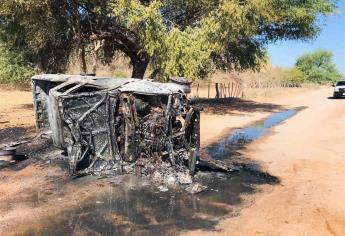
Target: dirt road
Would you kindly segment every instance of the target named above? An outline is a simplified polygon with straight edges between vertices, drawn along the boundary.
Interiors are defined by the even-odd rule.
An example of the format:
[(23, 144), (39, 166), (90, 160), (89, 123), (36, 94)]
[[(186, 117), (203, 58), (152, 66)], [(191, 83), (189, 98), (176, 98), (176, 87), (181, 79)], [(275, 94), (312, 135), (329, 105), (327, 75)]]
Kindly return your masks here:
[[(306, 93), (289, 98), (276, 98), (274, 103), (290, 106), (307, 106), (308, 108), (282, 125), (274, 128), (274, 134), (257, 141), (250, 145), (246, 151), (246, 156), (261, 162), (267, 171), (281, 179), (281, 186), (265, 187), (262, 193), (257, 196), (255, 202), (251, 207), (244, 209), (238, 217), (229, 218), (219, 225), (220, 232), (208, 233), (199, 231), (186, 234), (189, 235), (345, 235), (345, 100), (338, 100), (328, 99), (331, 89), (323, 89)], [(262, 102), (269, 99), (261, 99)]]
[[(202, 117), (202, 145), (206, 146), (234, 128), (240, 127), (264, 117), (284, 107), (295, 107), (306, 106), (307, 108), (281, 125), (272, 129), (273, 133), (252, 143), (242, 152), (247, 158), (258, 161), (266, 171), (280, 179), (281, 183), (277, 185), (260, 185), (256, 194), (250, 197), (252, 204), (248, 207), (243, 208), (238, 215), (221, 221), (214, 232), (199, 230), (190, 231), (184, 230), (181, 234), (192, 235), (345, 235), (345, 99), (338, 100), (328, 99), (331, 93), (331, 89), (320, 89), (297, 94), (290, 97), (280, 97), (256, 99), (255, 101), (246, 101), (236, 102), (215, 107), (208, 107)], [(69, 180), (66, 176), (61, 176), (61, 170), (55, 168), (49, 170), (46, 166), (30, 166), (15, 171), (7, 170), (0, 174), (0, 202), (11, 202), (7, 208), (0, 208), (0, 235), (7, 235), (10, 229), (14, 232), (39, 220), (59, 214), (60, 209), (68, 205), (78, 205), (76, 196), (86, 198), (89, 194), (90, 186), (77, 190), (70, 186), (65, 190), (61, 190), (64, 182), (57, 182), (57, 179)], [(0, 128), (21, 127), (31, 127), (33, 123), (29, 105), (30, 99), (18, 103), (11, 100), (7, 102), (2, 102), (0, 121), (6, 122), (4, 117), (17, 117), (18, 123), (11, 121)], [(24, 191), (29, 188), (42, 190), (37, 199), (45, 199), (37, 206), (32, 206), (25, 202), (27, 198)], [(11, 112), (12, 106), (22, 109), (19, 116), (14, 112), (9, 115), (5, 113)], [(104, 190), (104, 183), (92, 183), (92, 185)], [(62, 193), (56, 196), (51, 193), (58, 190)], [(61, 199), (69, 199), (60, 205)]]
[(1, 95), (0, 104), (0, 129), (3, 129), (13, 127), (25, 127), (23, 128), (33, 127), (34, 123), (34, 115), (32, 111), (32, 93), (25, 91), (8, 91), (0, 88), (0, 97)]

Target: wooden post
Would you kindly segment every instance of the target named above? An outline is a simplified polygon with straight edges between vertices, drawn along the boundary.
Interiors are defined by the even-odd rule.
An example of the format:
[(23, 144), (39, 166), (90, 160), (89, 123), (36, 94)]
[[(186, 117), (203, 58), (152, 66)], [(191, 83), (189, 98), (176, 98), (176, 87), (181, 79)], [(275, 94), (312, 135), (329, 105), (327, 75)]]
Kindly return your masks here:
[(238, 84), (237, 96), (239, 99), (241, 92), (241, 86), (242, 85)]
[(208, 83), (208, 100), (210, 97), (210, 83)]
[(224, 82), (224, 86), (223, 95), (225, 99), (227, 97), (226, 92), (226, 88), (227, 88), (225, 83)]
[(228, 93), (229, 99), (231, 97), (230, 90), (230, 83), (228, 83)]
[(222, 85), (223, 84), (219, 83), (219, 98), (222, 98), (221, 89), (222, 91)]
[(199, 93), (198, 95), (199, 87), (199, 82), (197, 85), (197, 98), (199, 98)]
[(216, 98), (218, 101), (219, 97), (219, 87), (218, 83), (215, 84), (216, 94)]
[(231, 97), (233, 97), (233, 83), (231, 83)]
[(220, 98), (223, 98), (223, 85), (224, 84), (220, 83)]
[(237, 82), (236, 86), (236, 90), (234, 91), (236, 91), (235, 96), (237, 99), (239, 90), (239, 84)]
[(222, 98), (222, 83), (219, 83), (219, 98)]

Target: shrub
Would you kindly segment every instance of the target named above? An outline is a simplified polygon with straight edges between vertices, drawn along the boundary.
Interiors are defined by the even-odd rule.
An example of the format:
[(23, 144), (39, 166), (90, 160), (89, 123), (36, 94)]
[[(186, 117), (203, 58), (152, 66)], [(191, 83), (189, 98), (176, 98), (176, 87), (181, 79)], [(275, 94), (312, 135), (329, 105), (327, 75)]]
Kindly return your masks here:
[(6, 49), (4, 45), (0, 44), (0, 83), (23, 84), (27, 83), (29, 82), (31, 77), (35, 72), (34, 66), (27, 61), (22, 54), (18, 53), (12, 52)]

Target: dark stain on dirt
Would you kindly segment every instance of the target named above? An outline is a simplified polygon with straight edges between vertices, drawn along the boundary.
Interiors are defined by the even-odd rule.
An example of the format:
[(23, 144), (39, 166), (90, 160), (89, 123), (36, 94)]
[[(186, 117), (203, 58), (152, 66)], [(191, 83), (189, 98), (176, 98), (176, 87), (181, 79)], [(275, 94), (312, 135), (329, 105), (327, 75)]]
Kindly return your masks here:
[[(166, 192), (160, 192), (156, 186), (152, 186), (143, 180), (132, 176), (114, 177), (112, 182), (88, 199), (78, 202), (77, 207), (66, 209), (51, 217), (42, 220), (23, 233), (23, 235), (175, 235), (184, 230), (215, 230), (219, 220), (224, 217), (238, 214), (239, 208), (243, 202), (243, 195), (252, 194), (258, 191), (255, 186), (265, 184), (275, 184), (275, 181), (259, 176), (248, 170), (243, 170), (230, 175), (207, 172), (199, 173), (196, 177), (198, 181), (209, 188), (205, 191), (196, 195), (188, 194), (181, 185)], [(130, 186), (123, 185), (130, 182), (135, 183)]]
[(12, 127), (14, 128), (9, 128), (1, 129), (0, 132), (0, 145), (8, 142), (17, 141), (24, 138), (28, 136), (34, 132), (34, 127), (27, 128), (17, 127)]
[[(239, 171), (231, 174), (199, 171), (195, 177), (196, 181), (208, 188), (204, 191), (195, 195), (187, 193), (184, 185), (168, 186), (169, 191), (162, 191), (148, 180), (130, 175), (102, 178), (90, 176), (74, 179), (70, 178), (59, 180), (54, 180), (55, 188), (48, 190), (42, 188), (38, 190), (33, 189), (23, 192), (20, 201), (34, 208), (42, 206), (55, 200), (57, 205), (65, 201), (64, 194), (66, 187), (78, 188), (82, 186), (90, 189), (92, 193), (86, 198), (81, 198), (74, 203), (72, 207), (63, 207), (58, 211), (27, 227), (20, 235), (176, 235), (185, 230), (194, 230), (198, 229), (214, 231), (220, 219), (238, 214), (241, 208), (246, 203), (245, 196), (257, 193), (260, 185), (270, 185), (279, 184), (279, 179), (261, 170), (259, 164), (251, 163), (242, 166)], [(264, 120), (255, 123), (245, 128), (236, 130), (227, 137), (203, 150), (216, 159), (232, 161), (236, 155), (236, 161), (240, 161), (245, 159), (240, 152), (250, 142), (268, 133), (270, 128), (297, 114), (302, 108), (297, 108), (276, 113)], [(18, 151), (30, 157), (31, 162), (41, 165), (59, 165), (66, 173), (66, 158), (62, 152), (53, 148), (49, 140), (44, 143), (34, 143), (21, 147)], [(30, 164), (29, 160), (23, 162), (23, 166)], [(53, 181), (51, 178), (45, 181)]]

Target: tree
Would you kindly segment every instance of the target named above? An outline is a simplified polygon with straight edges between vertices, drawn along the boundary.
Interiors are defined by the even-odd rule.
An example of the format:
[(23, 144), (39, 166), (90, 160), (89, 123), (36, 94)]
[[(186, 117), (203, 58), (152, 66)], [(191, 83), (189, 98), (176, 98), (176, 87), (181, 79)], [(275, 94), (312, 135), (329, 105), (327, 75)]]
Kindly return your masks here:
[[(153, 0), (0, 0), (0, 36), (9, 44), (11, 49), (22, 50), (31, 53), (31, 60), (45, 62), (42, 58), (49, 57), (56, 58), (55, 63), (61, 66), (50, 65), (41, 66), (44, 70), (53, 71), (63, 69), (67, 63), (69, 57), (73, 51), (78, 53), (82, 70), (86, 70), (85, 56), (92, 55), (95, 65), (98, 61), (106, 64), (119, 51), (129, 57), (133, 66), (133, 77), (142, 78), (149, 66), (153, 72), (152, 76), (159, 76), (164, 79), (174, 75), (185, 76), (190, 79), (203, 78), (216, 69), (230, 70), (239, 69), (257, 68), (266, 57), (265, 44), (279, 40), (292, 39), (308, 40), (315, 38), (320, 29), (317, 24), (317, 16), (331, 14), (335, 8), (335, 0), (306, 0), (302, 1), (272, 0), (169, 0), (163, 1)], [(18, 43), (18, 32), (22, 38)]]
[(341, 73), (336, 69), (336, 65), (332, 61), (332, 53), (324, 50), (319, 50), (312, 53), (306, 54), (298, 58), (295, 66), (303, 73), (307, 80), (314, 83), (323, 84), (328, 84), (333, 83), (342, 78)]

